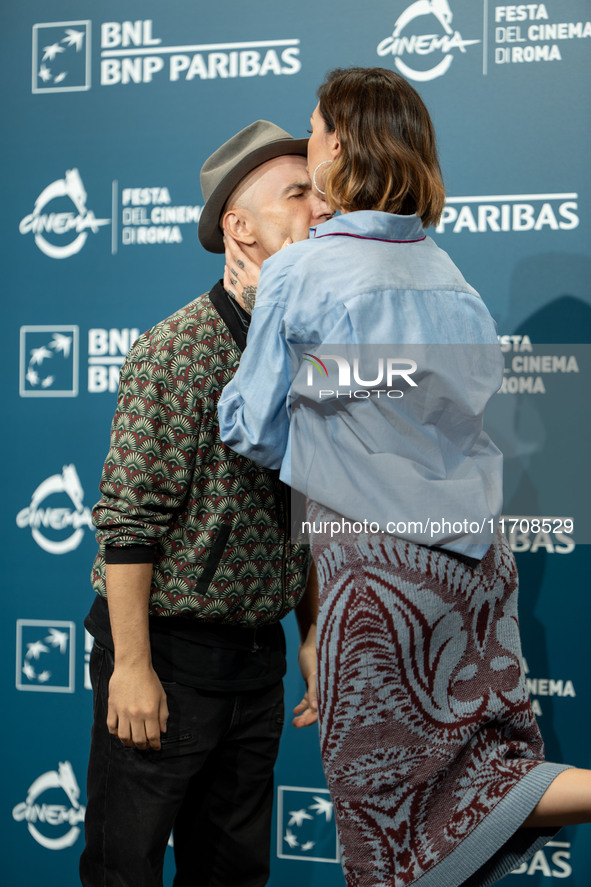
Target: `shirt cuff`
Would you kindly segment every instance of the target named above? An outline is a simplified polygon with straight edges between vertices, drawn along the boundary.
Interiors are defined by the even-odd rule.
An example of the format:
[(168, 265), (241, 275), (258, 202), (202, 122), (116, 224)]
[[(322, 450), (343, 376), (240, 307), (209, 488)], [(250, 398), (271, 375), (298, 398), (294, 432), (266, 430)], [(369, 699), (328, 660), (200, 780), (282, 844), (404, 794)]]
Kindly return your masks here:
[(154, 545), (137, 544), (136, 545), (120, 546), (105, 546), (105, 564), (125, 564), (148, 563), (154, 563)]

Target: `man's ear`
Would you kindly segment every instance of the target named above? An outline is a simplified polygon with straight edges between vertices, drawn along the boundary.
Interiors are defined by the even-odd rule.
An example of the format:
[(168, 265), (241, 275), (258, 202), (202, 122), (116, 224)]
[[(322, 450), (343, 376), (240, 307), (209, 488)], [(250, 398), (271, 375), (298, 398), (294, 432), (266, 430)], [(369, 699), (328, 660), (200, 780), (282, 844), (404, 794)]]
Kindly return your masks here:
[(247, 245), (253, 245), (256, 241), (253, 231), (253, 221), (250, 213), (242, 208), (234, 207), (224, 213), (222, 221), (222, 230), (230, 235), (235, 240), (240, 243)]

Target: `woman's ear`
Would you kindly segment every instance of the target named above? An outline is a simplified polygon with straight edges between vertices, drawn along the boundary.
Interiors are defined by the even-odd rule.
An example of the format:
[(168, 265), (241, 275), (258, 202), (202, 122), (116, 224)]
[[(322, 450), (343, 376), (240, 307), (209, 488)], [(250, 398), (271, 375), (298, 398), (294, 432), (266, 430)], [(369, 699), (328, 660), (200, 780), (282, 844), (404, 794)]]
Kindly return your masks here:
[(235, 207), (225, 212), (222, 221), (222, 230), (238, 242), (247, 245), (253, 245), (256, 241), (253, 230), (251, 215), (248, 211), (238, 207)]
[(341, 149), (340, 139), (336, 130), (330, 134), (330, 142), (329, 146), (331, 153), (331, 159), (334, 160), (339, 156)]

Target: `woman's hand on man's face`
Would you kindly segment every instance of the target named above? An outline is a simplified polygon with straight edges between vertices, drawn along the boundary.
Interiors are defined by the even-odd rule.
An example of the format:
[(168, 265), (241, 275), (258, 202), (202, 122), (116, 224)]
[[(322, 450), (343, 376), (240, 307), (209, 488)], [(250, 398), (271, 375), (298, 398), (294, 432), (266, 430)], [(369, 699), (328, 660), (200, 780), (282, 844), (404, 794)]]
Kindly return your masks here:
[(251, 314), (254, 306), (260, 272), (260, 266), (247, 255), (240, 243), (235, 240), (226, 232), (224, 238), (225, 250), (224, 287), (228, 293)]

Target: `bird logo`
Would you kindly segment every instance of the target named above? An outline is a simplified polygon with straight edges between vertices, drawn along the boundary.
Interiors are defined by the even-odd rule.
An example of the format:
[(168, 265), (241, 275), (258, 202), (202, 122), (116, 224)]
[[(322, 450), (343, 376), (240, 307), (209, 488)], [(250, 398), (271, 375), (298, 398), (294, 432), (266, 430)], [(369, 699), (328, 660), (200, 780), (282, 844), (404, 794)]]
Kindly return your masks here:
[(89, 50), (90, 22), (79, 21), (59, 24), (36, 24), (33, 28), (33, 92), (49, 92), (81, 90), (89, 88), (90, 62)]
[(73, 623), (60, 621), (17, 620), (17, 638), (16, 687), (21, 690), (47, 690), (55, 692), (69, 692), (73, 690), (74, 638), (75, 627)]
[(338, 862), (338, 856), (336, 832), (333, 815), (333, 804), (327, 789), (313, 789), (281, 787), (279, 804), (280, 816), (278, 835), (280, 857), (312, 861)]

